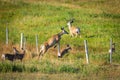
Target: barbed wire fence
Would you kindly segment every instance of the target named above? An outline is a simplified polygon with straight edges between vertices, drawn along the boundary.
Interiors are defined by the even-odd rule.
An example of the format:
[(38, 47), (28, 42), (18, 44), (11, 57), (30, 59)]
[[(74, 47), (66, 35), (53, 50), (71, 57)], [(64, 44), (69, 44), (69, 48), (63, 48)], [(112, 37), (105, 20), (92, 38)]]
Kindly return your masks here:
[[(112, 38), (110, 38), (110, 47), (109, 52), (110, 56), (109, 57), (110, 63), (112, 63), (112, 55), (115, 50), (115, 42), (114, 44)], [(20, 35), (20, 50), (22, 48), (26, 49), (26, 37), (24, 35), (26, 34), (22, 33)], [(90, 60), (89, 58), (88, 45), (87, 43), (89, 42), (86, 40), (84, 40), (84, 47), (86, 59), (86, 63), (89, 64), (90, 63), (89, 59)], [(39, 40), (37, 33), (35, 36), (36, 50), (36, 52), (37, 56), (39, 52), (38, 43), (38, 38)], [(10, 44), (9, 43), (9, 31), (7, 26), (6, 28), (6, 45)]]

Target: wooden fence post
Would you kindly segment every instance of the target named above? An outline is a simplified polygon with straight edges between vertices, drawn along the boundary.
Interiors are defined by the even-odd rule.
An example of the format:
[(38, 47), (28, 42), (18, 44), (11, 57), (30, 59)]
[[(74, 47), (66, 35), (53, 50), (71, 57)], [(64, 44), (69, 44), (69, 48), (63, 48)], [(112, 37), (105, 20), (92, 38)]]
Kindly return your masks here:
[(6, 26), (6, 45), (8, 45), (8, 28)]
[(20, 49), (23, 48), (23, 33), (21, 33), (21, 38), (20, 45)]
[(24, 37), (24, 50), (26, 50), (26, 37)]
[(38, 35), (36, 35), (36, 52), (38, 55)]
[(89, 60), (88, 49), (87, 40), (84, 40), (85, 50), (86, 54), (86, 58), (87, 64), (89, 64)]
[(110, 63), (112, 63), (112, 51), (113, 53), (112, 48), (112, 37), (110, 40), (110, 51), (109, 49), (110, 57)]

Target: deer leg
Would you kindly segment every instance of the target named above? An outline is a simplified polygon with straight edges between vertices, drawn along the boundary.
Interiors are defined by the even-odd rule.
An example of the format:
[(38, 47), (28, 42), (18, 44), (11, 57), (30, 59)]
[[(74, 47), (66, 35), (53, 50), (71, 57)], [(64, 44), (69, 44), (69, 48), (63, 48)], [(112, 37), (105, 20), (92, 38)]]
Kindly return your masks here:
[(39, 55), (40, 60), (46, 51), (44, 51), (46, 50), (42, 51)]
[(76, 34), (81, 38), (81, 34), (80, 33)]
[(69, 34), (71, 35), (71, 37), (75, 36), (72, 34), (74, 33)]
[(13, 61), (15, 61), (15, 57), (14, 56)]
[(56, 45), (53, 47), (56, 48), (58, 46)]
[(44, 49), (44, 45), (41, 45), (40, 48), (40, 52), (38, 56), (38, 60), (40, 58), (41, 54), (42, 54)]
[(42, 51), (40, 51), (38, 58), (39, 59), (41, 55)]
[(3, 62), (5, 59), (5, 54), (2, 54), (1, 58)]
[(81, 39), (81, 35), (80, 32), (77, 32), (77, 34)]
[(80, 37), (81, 39), (81, 34)]
[(58, 42), (58, 58), (61, 57), (60, 48), (60, 42)]
[(79, 34), (75, 33), (75, 37), (79, 36), (77, 35)]

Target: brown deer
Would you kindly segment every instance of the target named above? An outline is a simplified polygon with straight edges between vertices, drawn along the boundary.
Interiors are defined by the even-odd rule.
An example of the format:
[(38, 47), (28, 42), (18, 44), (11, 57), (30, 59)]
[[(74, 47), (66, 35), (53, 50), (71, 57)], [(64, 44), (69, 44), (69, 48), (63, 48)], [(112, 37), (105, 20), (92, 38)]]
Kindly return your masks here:
[(19, 54), (20, 52), (15, 48), (17, 47), (13, 47), (13, 50), (14, 54)]
[(21, 54), (16, 48), (17, 47), (13, 47), (14, 53), (15, 54), (5, 53), (7, 54), (2, 54), (1, 59), (3, 60), (7, 60), (5, 59), (12, 61), (17, 60), (15, 59), (20, 59), (22, 62), (22, 58), (23, 60), (25, 53), (25, 51), (22, 47), (21, 51), (22, 50)]
[(61, 55), (60, 58), (62, 58), (67, 52), (68, 54), (68, 51), (72, 49), (68, 44), (66, 47), (66, 48), (61, 51)]
[[(1, 59), (3, 60), (7, 60), (5, 59), (12, 61), (14, 61), (15, 57), (15, 54), (7, 53), (3, 54), (2, 53)], [(19, 51), (15, 48), (17, 47), (13, 47), (13, 51), (14, 53)]]
[[(78, 27), (72, 26), (73, 20), (72, 18), (71, 20), (69, 20), (67, 24), (69, 29), (70, 34), (72, 37), (75, 36), (77, 37), (80, 33), (80, 28)], [(80, 35), (80, 37), (81, 37), (81, 36)]]
[(25, 55), (25, 51), (22, 47), (21, 49), (22, 50), (20, 54), (20, 52), (15, 54), (15, 55), (14, 59), (17, 60), (15, 59), (21, 60), (21, 63)]
[(2, 60), (6, 60), (6, 59), (11, 61), (15, 61), (14, 60), (15, 55), (14, 54), (6, 53), (7, 54), (2, 54), (1, 58)]
[(57, 34), (52, 36), (52, 37), (47, 40), (49, 41), (47, 41), (42, 45), (41, 45), (40, 49), (39, 58), (42, 54), (42, 57), (44, 53), (47, 52), (48, 49), (56, 44), (58, 45), (58, 56), (61, 56), (60, 51), (60, 43), (61, 37), (63, 34), (67, 34), (69, 33), (65, 30), (63, 29), (65, 28), (61, 28), (62, 31), (61, 32)]

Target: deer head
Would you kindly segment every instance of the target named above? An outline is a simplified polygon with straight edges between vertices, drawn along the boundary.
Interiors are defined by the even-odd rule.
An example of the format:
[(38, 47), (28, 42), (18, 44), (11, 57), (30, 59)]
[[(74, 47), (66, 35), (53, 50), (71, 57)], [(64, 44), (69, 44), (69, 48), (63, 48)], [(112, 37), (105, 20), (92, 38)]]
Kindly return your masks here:
[(70, 20), (69, 20), (67, 24), (69, 31), (71, 36), (75, 36), (76, 34), (76, 38), (80, 33), (80, 28), (76, 26), (73, 26), (72, 24), (74, 20), (74, 18)]
[(70, 34), (62, 27), (61, 29), (63, 34)]
[(69, 44), (67, 44), (67, 48), (70, 49), (72, 49)]
[(70, 19), (67, 23), (68, 26), (72, 26), (70, 25), (74, 22), (74, 18)]

